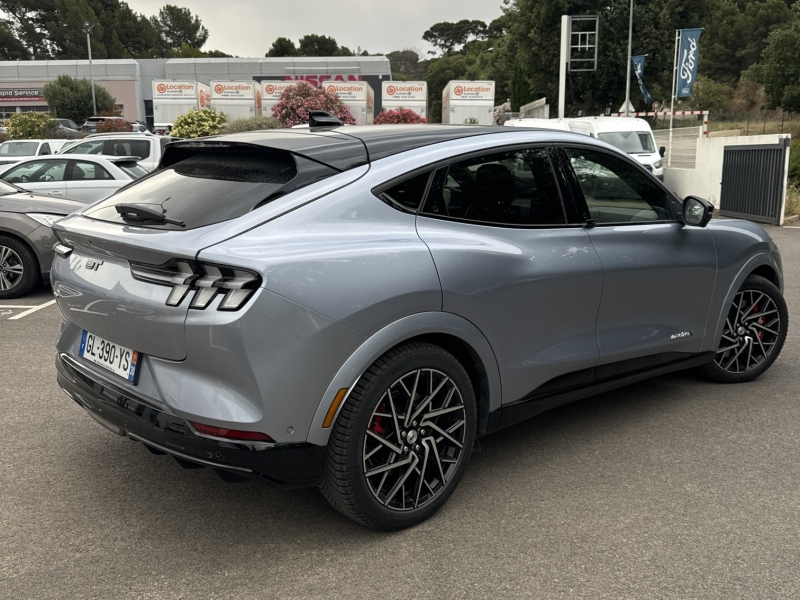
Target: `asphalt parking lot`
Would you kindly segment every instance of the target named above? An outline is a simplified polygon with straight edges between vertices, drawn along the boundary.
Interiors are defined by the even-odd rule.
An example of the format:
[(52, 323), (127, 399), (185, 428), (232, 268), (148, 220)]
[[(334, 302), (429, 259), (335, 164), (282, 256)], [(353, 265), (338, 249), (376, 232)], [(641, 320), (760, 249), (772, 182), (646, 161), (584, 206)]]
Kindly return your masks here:
[(555, 410), (483, 440), (458, 491), (435, 517), (412, 530), (391, 534), (370, 531), (335, 513), (315, 490), (275, 490), (257, 482), (225, 484), (209, 469), (188, 470), (100, 427), (56, 386), (53, 347), (60, 316), (48, 288), (19, 301), (0, 302), (0, 598), (350, 598), (726, 598), (800, 598), (800, 327), (800, 228), (769, 228), (783, 252), (787, 299), (793, 320), (782, 356), (764, 378), (742, 386), (716, 386), (687, 373), (666, 376)]

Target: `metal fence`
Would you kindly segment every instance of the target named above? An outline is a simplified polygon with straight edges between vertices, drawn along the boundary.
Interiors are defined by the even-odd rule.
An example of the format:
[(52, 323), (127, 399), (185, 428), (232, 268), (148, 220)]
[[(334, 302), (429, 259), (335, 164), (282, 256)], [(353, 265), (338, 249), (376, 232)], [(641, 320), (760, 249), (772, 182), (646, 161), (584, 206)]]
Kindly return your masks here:
[(701, 125), (694, 127), (685, 127), (673, 129), (672, 136), (672, 141), (671, 164), (670, 161), (670, 134), (669, 130), (657, 129), (653, 131), (656, 142), (659, 147), (664, 147), (666, 151), (663, 160), (664, 166), (668, 166), (672, 168), (694, 169), (696, 165), (697, 147), (698, 140), (702, 134), (703, 129)]

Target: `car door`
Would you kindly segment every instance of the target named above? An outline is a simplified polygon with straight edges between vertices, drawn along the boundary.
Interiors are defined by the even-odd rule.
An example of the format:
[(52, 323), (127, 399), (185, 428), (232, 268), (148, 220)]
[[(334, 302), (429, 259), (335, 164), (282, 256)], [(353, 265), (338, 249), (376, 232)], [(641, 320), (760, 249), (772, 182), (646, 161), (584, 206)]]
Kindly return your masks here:
[(575, 193), (584, 204), (594, 222), (587, 232), (604, 266), (605, 280), (597, 325), (601, 365), (654, 355), (663, 355), (664, 362), (680, 359), (683, 354), (700, 352), (716, 276), (716, 255), (710, 231), (705, 228), (685, 227), (679, 218), (680, 204), (666, 189), (630, 160), (604, 149), (568, 145), (560, 155), (570, 166)]
[(563, 203), (549, 146), (532, 146), (483, 153), (438, 165), (425, 204), (417, 219), (418, 233), (431, 251), (442, 285), (442, 310), (464, 316), (483, 332), (495, 352), (502, 377), (502, 404), (534, 399), (544, 390), (555, 391), (560, 380), (565, 388), (577, 383), (556, 377), (593, 368), (599, 357), (595, 326), (603, 284), (603, 268), (585, 229), (579, 223), (576, 208), (568, 197)]
[(67, 176), (66, 185), (66, 194), (69, 199), (89, 203), (106, 198), (115, 192), (122, 184), (103, 165), (85, 160), (74, 159), (69, 161), (70, 165)]
[(1, 175), (3, 180), (17, 185), (34, 193), (59, 197), (65, 197), (66, 187), (65, 179), (67, 163), (66, 159), (52, 158), (43, 158), (35, 160), (30, 160), (11, 168)]

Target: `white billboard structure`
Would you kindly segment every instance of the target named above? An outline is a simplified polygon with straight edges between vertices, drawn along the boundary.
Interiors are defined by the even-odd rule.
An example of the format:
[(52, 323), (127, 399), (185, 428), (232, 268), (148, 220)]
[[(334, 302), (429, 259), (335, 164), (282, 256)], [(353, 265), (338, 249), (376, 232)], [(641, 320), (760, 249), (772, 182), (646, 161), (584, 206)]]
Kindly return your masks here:
[(336, 94), (349, 109), (355, 120), (357, 125), (372, 125), (374, 118), (374, 93), (372, 88), (366, 81), (350, 81), (346, 82), (332, 81), (325, 81), (325, 87), (327, 94)]
[(193, 109), (209, 108), (211, 100), (211, 90), (209, 86), (196, 81), (175, 81), (153, 80), (153, 103), (154, 129), (158, 132), (166, 133), (170, 131), (175, 119)]
[(239, 119), (260, 116), (262, 112), (262, 104), (261, 87), (258, 82), (250, 81), (211, 81), (211, 106), (214, 110), (225, 114), (228, 122)]
[(408, 109), (427, 119), (427, 82), (423, 81), (382, 81), (382, 104), (381, 109), (392, 110), (402, 108)]
[(299, 82), (292, 80), (284, 81), (265, 80), (261, 82), (261, 90), (262, 116), (268, 117), (272, 117), (272, 107), (279, 102), (282, 93), (288, 88), (297, 84)]
[(495, 92), (495, 81), (450, 81), (444, 89), (442, 95), (442, 123), (451, 124), (464, 124), (493, 125), (494, 120), (493, 116)]
[(588, 72), (597, 70), (599, 18), (595, 15), (587, 16), (576, 16), (562, 15), (559, 79), (559, 93), (558, 118), (563, 119), (565, 115), (566, 82), (567, 72)]

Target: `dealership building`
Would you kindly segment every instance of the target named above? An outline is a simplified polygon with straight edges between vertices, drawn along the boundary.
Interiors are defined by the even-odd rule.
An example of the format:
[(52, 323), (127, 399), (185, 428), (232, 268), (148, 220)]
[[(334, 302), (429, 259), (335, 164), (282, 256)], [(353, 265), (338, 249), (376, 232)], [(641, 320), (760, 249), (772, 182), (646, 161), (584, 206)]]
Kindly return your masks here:
[[(328, 82), (344, 82), (365, 81), (374, 91), (374, 105), (378, 110), (382, 105), (382, 82), (392, 80), (389, 60), (385, 56), (371, 57), (348, 57), (221, 58), (93, 60), (91, 66), (95, 83), (107, 89), (115, 99), (125, 118), (131, 121), (143, 121), (153, 127), (153, 81), (191, 81), (207, 85), (212, 82), (277, 81), (291, 81), (304, 80), (314, 85), (322, 85)], [(5, 118), (14, 112), (49, 111), (43, 95), (43, 86), (63, 74), (76, 78), (90, 78), (89, 60), (53, 60), (49, 61), (0, 61), (0, 117)]]

